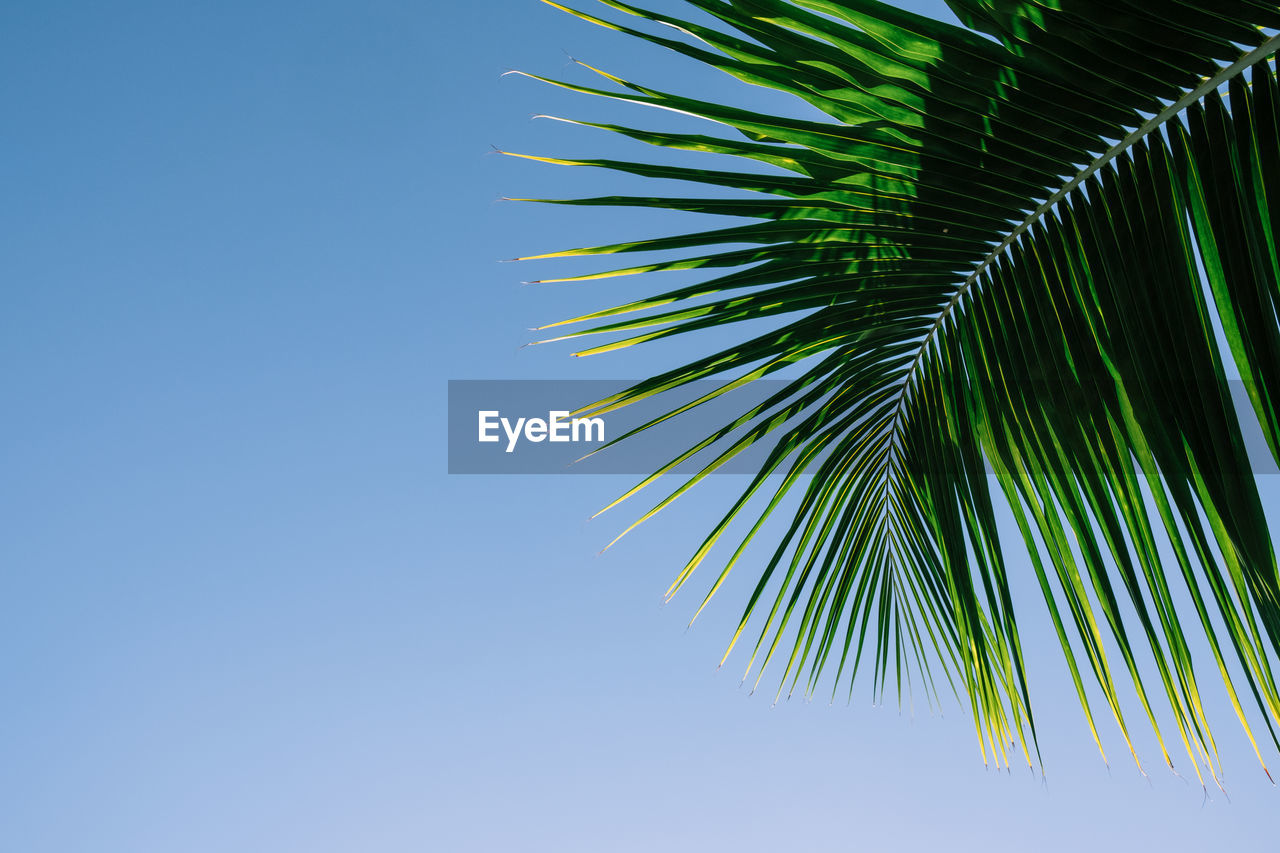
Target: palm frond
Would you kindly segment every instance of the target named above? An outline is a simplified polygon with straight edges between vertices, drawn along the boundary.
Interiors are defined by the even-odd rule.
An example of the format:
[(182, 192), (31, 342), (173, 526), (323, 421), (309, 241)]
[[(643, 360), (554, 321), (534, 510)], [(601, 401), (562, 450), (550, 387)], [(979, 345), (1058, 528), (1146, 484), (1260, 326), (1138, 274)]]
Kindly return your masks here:
[[(1280, 699), (1272, 664), (1280, 642), (1280, 574), (1239, 419), (1256, 417), (1273, 458), (1280, 460), (1280, 89), (1269, 60), (1279, 48), (1280, 6), (1259, 0), (948, 0), (963, 28), (866, 0), (685, 0), (702, 24), (614, 0), (600, 0), (609, 18), (551, 3), (572, 14), (805, 101), (827, 120), (770, 115), (658, 90), (599, 70), (607, 89), (538, 77), (566, 89), (707, 119), (720, 133), (703, 135), (578, 122), (661, 148), (691, 152), (690, 165), (535, 157), (548, 163), (592, 167), (716, 188), (712, 197), (609, 196), (552, 203), (655, 208), (741, 217), (742, 224), (661, 238), (574, 249), (540, 257), (670, 251), (676, 257), (559, 281), (706, 268), (710, 279), (556, 324), (558, 337), (615, 336), (586, 355), (750, 319), (780, 318), (775, 329), (644, 381), (590, 409), (601, 413), (701, 379), (723, 379), (722, 392), (791, 367), (787, 386), (675, 460), (709, 449), (716, 457), (639, 520), (650, 517), (745, 447), (764, 442), (768, 460), (677, 576), (669, 594), (682, 588), (736, 521), (749, 529), (722, 564), (701, 604), (719, 589), (766, 521), (794, 490), (795, 514), (766, 557), (729, 649), (751, 636), (748, 673), (781, 667), (780, 690), (815, 690), (825, 671), (849, 685), (865, 663), (877, 694), (913, 678), (933, 689), (944, 680), (969, 703), (985, 759), (1007, 765), (1015, 742), (1029, 765), (1038, 759), (1030, 692), (989, 474), (1015, 518), (1085, 715), (1102, 751), (1097, 714), (1111, 716), (1136, 760), (1124, 707), (1131, 690), (1169, 765), (1179, 751), (1216, 780), (1221, 769), (1192, 651), (1205, 646), (1256, 753), (1279, 745)], [(1236, 412), (1227, 385), (1231, 363), (1248, 389), (1251, 411)], [(740, 158), (741, 171), (698, 168), (697, 152)], [(1229, 364), (1217, 344), (1215, 322), (1229, 346)], [(668, 465), (623, 497), (658, 482)]]

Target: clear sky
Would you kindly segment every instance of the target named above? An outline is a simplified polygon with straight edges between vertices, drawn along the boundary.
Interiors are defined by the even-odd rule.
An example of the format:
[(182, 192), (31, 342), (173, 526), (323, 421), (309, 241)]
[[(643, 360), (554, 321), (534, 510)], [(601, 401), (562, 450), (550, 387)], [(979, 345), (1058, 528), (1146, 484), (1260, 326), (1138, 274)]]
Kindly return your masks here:
[(612, 70), (765, 108), (778, 102), (530, 1), (265, 3), (6, 3), (0, 15), (0, 822), (0, 849), (15, 851), (700, 851), (804, 845), (829, 849), (1262, 849), (1273, 842), (1278, 800), (1216, 689), (1210, 690), (1231, 800), (1163, 770), (1150, 737), (1139, 741), (1150, 779), (1134, 770), (1113, 727), (1103, 727), (1112, 767), (1098, 759), (1026, 571), (1017, 579), (1047, 774), (984, 770), (963, 708), (872, 708), (866, 686), (850, 702), (780, 703), (738, 687), (738, 667), (715, 668), (745, 592), (742, 578), (686, 633), (698, 591), (661, 607), (661, 592), (740, 479), (724, 476), (602, 557), (594, 556), (639, 506), (583, 521), (631, 481), (612, 477), (467, 477), (446, 475), (446, 380), (641, 376), (687, 349), (574, 361), (558, 346), (520, 349), (529, 327), (607, 303), (648, 284), (521, 288), (546, 269), (499, 259), (685, 227), (674, 217), (498, 203), (498, 196), (605, 194), (633, 186), (625, 178), (509, 160), (490, 148), (595, 156), (623, 145), (578, 128), (527, 119), (538, 111), (608, 119), (617, 111), (501, 73), (510, 68), (574, 76), (565, 52)]

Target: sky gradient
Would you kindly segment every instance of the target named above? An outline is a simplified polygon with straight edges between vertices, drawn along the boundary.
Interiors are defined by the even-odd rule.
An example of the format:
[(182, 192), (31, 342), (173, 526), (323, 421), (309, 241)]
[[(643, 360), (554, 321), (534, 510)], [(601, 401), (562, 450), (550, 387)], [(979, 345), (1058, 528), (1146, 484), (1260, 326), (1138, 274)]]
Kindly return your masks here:
[[(528, 0), (484, 3), (9, 3), (0, 15), (0, 388), (6, 411), (0, 426), (0, 849), (33, 853), (80, 851), (700, 851), (805, 846), (858, 849), (1255, 849), (1273, 842), (1278, 793), (1258, 767), (1219, 689), (1209, 691), (1230, 798), (1167, 771), (1150, 736), (1137, 738), (1149, 779), (1137, 772), (1113, 726), (1103, 728), (1109, 769), (1093, 745), (1025, 562), (1012, 557), (1046, 772), (984, 770), (964, 708), (872, 707), (868, 688), (771, 705), (775, 682), (738, 687), (743, 658), (715, 671), (748, 587), (742, 577), (686, 632), (703, 587), (661, 606), (670, 578), (744, 481), (723, 476), (597, 558), (642, 505), (584, 520), (632, 483), (629, 477), (451, 476), (446, 473), (445, 404), (448, 379), (640, 377), (710, 343), (575, 361), (564, 346), (522, 348), (532, 327), (648, 290), (651, 282), (521, 287), (551, 269), (501, 259), (684, 228), (680, 215), (523, 206), (498, 197), (605, 195), (640, 185), (636, 179), (512, 160), (493, 149), (602, 157), (628, 144), (530, 114), (551, 113), (608, 120), (626, 113), (501, 72), (514, 68), (587, 80), (567, 56), (664, 86), (770, 109), (781, 101)], [(1263, 492), (1273, 511), (1280, 489), (1270, 477)]]

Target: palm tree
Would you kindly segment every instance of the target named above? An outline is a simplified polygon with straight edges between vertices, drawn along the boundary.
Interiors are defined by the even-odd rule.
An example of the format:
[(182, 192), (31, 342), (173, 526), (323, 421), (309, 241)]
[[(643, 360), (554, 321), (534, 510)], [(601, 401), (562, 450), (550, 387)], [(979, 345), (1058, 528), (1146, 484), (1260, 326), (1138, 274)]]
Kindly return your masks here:
[[(1039, 761), (1030, 695), (989, 474), (1016, 521), (1093, 737), (1099, 695), (1133, 753), (1120, 694), (1132, 689), (1169, 765), (1180, 743), (1202, 781), (1221, 770), (1195, 667), (1210, 658), (1259, 758), (1279, 742), (1280, 700), (1272, 665), (1280, 640), (1280, 576), (1240, 419), (1257, 419), (1271, 457), (1280, 461), (1280, 144), (1280, 89), (1269, 61), (1279, 47), (1280, 5), (1264, 0), (947, 0), (963, 28), (866, 0), (686, 0), (699, 23), (608, 0), (609, 18), (558, 8), (799, 99), (826, 114), (819, 120), (770, 115), (656, 90), (601, 71), (606, 89), (536, 78), (578, 92), (686, 113), (713, 122), (713, 135), (592, 125), (657, 147), (740, 157), (741, 171), (610, 160), (535, 159), (715, 187), (709, 195), (542, 200), (561, 204), (647, 207), (741, 217), (742, 225), (536, 257), (672, 250), (674, 258), (561, 281), (685, 269), (709, 270), (709, 280), (555, 324), (587, 324), (554, 340), (615, 332), (595, 353), (743, 320), (777, 316), (776, 328), (651, 378), (591, 407), (596, 415), (704, 378), (721, 380), (699, 403), (781, 370), (786, 385), (625, 494), (630, 497), (697, 452), (714, 458), (635, 523), (640, 523), (746, 447), (765, 442), (768, 460), (677, 576), (669, 594), (682, 587), (734, 522), (736, 546), (724, 559), (705, 599), (715, 593), (769, 515), (794, 488), (798, 507), (762, 564), (730, 650), (753, 625), (750, 670), (778, 661), (782, 689), (813, 691), (824, 671), (849, 684), (862, 662), (878, 694), (909, 679), (949, 687), (969, 702), (986, 762)], [(1229, 362), (1239, 371), (1251, 405), (1237, 412), (1228, 389)]]

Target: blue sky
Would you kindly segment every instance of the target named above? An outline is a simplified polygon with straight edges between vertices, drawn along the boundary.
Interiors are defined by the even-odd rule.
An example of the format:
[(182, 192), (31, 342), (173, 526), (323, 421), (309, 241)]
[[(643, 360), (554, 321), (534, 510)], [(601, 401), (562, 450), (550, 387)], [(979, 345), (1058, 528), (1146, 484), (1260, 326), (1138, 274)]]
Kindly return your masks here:
[[(0, 18), (0, 395), (0, 518), (0, 848), (17, 851), (614, 851), (760, 849), (794, 842), (833, 849), (977, 849), (1006, 842), (1047, 850), (1256, 846), (1273, 837), (1276, 796), (1214, 691), (1230, 800), (1161, 769), (1153, 743), (1140, 741), (1151, 777), (1136, 772), (1114, 730), (1104, 730), (1112, 767), (1098, 759), (1049, 630), (1026, 627), (1047, 775), (984, 770), (963, 709), (872, 708), (866, 688), (849, 704), (752, 697), (718, 661), (745, 590), (736, 586), (688, 632), (693, 596), (659, 606), (674, 571), (740, 481), (726, 476), (598, 558), (629, 510), (584, 522), (631, 481), (612, 477), (470, 477), (446, 475), (445, 392), (447, 379), (638, 377), (689, 349), (574, 361), (559, 347), (522, 348), (529, 327), (614, 301), (648, 286), (520, 287), (545, 270), (500, 259), (683, 227), (671, 218), (501, 203), (498, 196), (601, 195), (633, 186), (624, 178), (509, 160), (491, 149), (598, 156), (621, 143), (528, 116), (545, 112), (609, 119), (618, 111), (500, 73), (511, 68), (572, 76), (567, 54), (656, 83), (768, 107), (770, 99), (528, 0), (485, 3), (8, 3)], [(1021, 580), (1025, 624), (1039, 616), (1035, 590)]]

